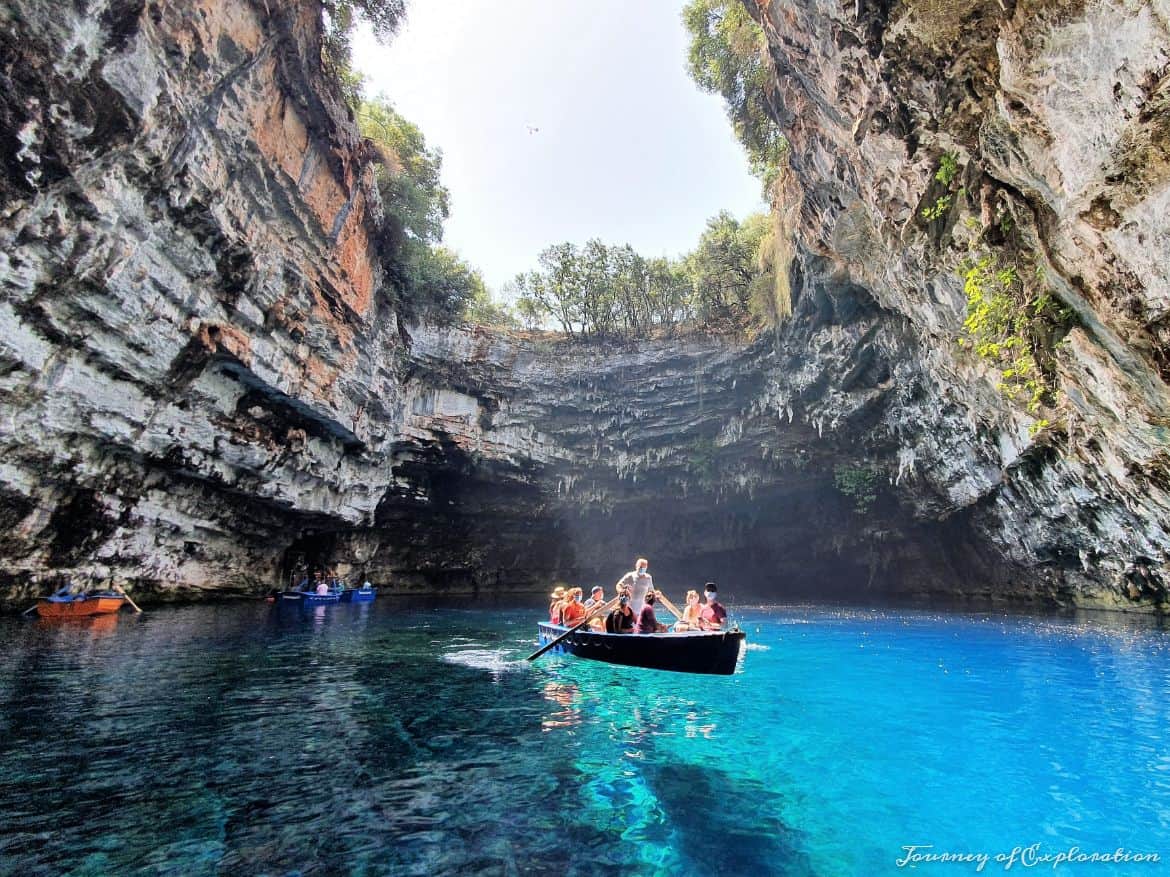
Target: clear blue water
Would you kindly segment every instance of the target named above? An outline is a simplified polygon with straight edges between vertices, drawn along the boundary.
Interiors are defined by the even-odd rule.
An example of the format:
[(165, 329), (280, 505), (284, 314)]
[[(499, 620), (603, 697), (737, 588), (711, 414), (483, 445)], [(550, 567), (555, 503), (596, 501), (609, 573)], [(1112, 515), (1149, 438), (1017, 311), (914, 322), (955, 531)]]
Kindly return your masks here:
[[(989, 853), (1038, 844), (1041, 852), (1129, 850), (1170, 856), (1170, 637), (1163, 631), (1131, 622), (794, 607), (738, 611), (752, 646), (734, 677), (698, 677), (616, 668), (561, 656), (524, 664), (535, 637), (535, 611), (399, 609), (382, 600), (370, 606), (321, 607), (308, 615), (249, 604), (166, 609), (91, 623), (0, 622), (0, 875), (491, 874), (969, 874), (972, 864), (895, 865), (907, 844), (932, 844), (934, 851)], [(1060, 874), (1155, 874), (1162, 864), (1061, 866)]]

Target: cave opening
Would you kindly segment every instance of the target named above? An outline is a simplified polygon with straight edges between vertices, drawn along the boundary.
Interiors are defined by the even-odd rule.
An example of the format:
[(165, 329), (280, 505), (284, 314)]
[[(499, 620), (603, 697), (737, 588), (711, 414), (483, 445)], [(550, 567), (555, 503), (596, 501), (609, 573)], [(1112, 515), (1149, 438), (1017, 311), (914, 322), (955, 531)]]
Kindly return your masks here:
[(280, 566), (281, 585), (286, 586), (294, 586), (299, 584), (306, 578), (311, 582), (317, 570), (325, 573), (335, 566), (338, 552), (339, 531), (318, 531), (310, 530), (304, 532), (292, 542), (283, 554)]

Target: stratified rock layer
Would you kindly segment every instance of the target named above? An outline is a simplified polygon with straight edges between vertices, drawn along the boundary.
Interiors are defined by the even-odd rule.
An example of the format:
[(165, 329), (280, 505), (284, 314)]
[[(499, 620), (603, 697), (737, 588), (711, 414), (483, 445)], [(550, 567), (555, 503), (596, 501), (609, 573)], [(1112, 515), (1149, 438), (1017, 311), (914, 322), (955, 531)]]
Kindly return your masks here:
[(4, 209), (0, 231), (0, 400), (4, 413), (0, 473), (6, 502), (3, 574), (19, 586), (41, 570), (165, 587), (250, 588), (274, 581), (289, 527), (306, 516), (356, 524), (372, 519), (381, 459), (372, 425), (390, 421), (400, 389), (394, 355), (399, 342), (394, 314), (376, 296), (380, 278), (370, 240), (380, 207), (363, 149), (335, 88), (321, 72), (317, 13), (312, 4), (92, 2), (85, 8), (30, 2), (9, 3), (3, 12)]
[[(1048, 593), (1084, 604), (1134, 608), (1167, 603), (1168, 494), (1167, 261), (1170, 251), (1170, 4), (1163, 2), (989, 2), (747, 3), (765, 29), (775, 69), (773, 110), (792, 145), (787, 207), (796, 218), (797, 266), (807, 285), (845, 277), (869, 290), (882, 307), (904, 319), (917, 343), (915, 393), (867, 438), (898, 443), (921, 510), (946, 518), (967, 513), (973, 537), (1005, 560), (1015, 589)], [(1003, 375), (958, 347), (967, 300), (954, 266), (970, 251), (1028, 268), (1071, 314), (1072, 329), (1053, 351), (1055, 407), (1036, 414), (1051, 424), (1032, 439), (1033, 417), (995, 388)], [(956, 180), (948, 190), (937, 176), (947, 153), (957, 161)]]
[[(870, 591), (1028, 599), (1146, 609), (1166, 603), (1167, 492), (1164, 320), (1167, 311), (1166, 4), (859, 4), (785, 3), (757, 9), (775, 60), (774, 113), (793, 144), (782, 207), (793, 232), (793, 318), (748, 345), (717, 339), (659, 339), (626, 348), (472, 329), (401, 325), (382, 280), (374, 239), (381, 213), (368, 154), (320, 60), (319, 11), (312, 2), (91, 2), (85, 13), (17, 0), (0, 13), (0, 163), (0, 552), (4, 600), (25, 599), (46, 577), (111, 578), (162, 595), (263, 590), (284, 581), (299, 558), (370, 578), (396, 592), (494, 592), (542, 587), (554, 577), (611, 581), (642, 553), (665, 584), (690, 587), (715, 577), (733, 594), (853, 596)], [(966, 302), (953, 265), (969, 219), (1011, 214), (1078, 320), (1056, 353), (1059, 401), (1048, 430), (996, 388), (1000, 375), (957, 346)], [(940, 193), (932, 183), (942, 152), (958, 155), (965, 192), (939, 221), (919, 220)]]

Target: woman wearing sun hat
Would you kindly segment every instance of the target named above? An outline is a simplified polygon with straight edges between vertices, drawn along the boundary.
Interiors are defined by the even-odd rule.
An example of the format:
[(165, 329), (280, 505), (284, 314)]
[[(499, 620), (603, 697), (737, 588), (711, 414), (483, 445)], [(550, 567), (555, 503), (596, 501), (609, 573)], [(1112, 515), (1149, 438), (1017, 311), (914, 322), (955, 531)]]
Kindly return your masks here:
[(565, 588), (558, 585), (550, 595), (552, 601), (549, 607), (549, 615), (550, 623), (556, 624), (560, 622), (560, 609), (565, 597)]

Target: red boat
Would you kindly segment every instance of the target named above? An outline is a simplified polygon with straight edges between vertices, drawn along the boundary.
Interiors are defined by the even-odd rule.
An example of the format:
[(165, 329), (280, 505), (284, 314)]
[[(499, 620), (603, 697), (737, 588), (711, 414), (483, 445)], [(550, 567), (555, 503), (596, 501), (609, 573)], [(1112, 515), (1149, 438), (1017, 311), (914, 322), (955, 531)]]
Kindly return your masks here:
[(39, 600), (36, 607), (39, 616), (47, 618), (80, 617), (116, 613), (126, 602), (126, 598), (122, 595), (109, 592), (71, 596), (52, 596)]

